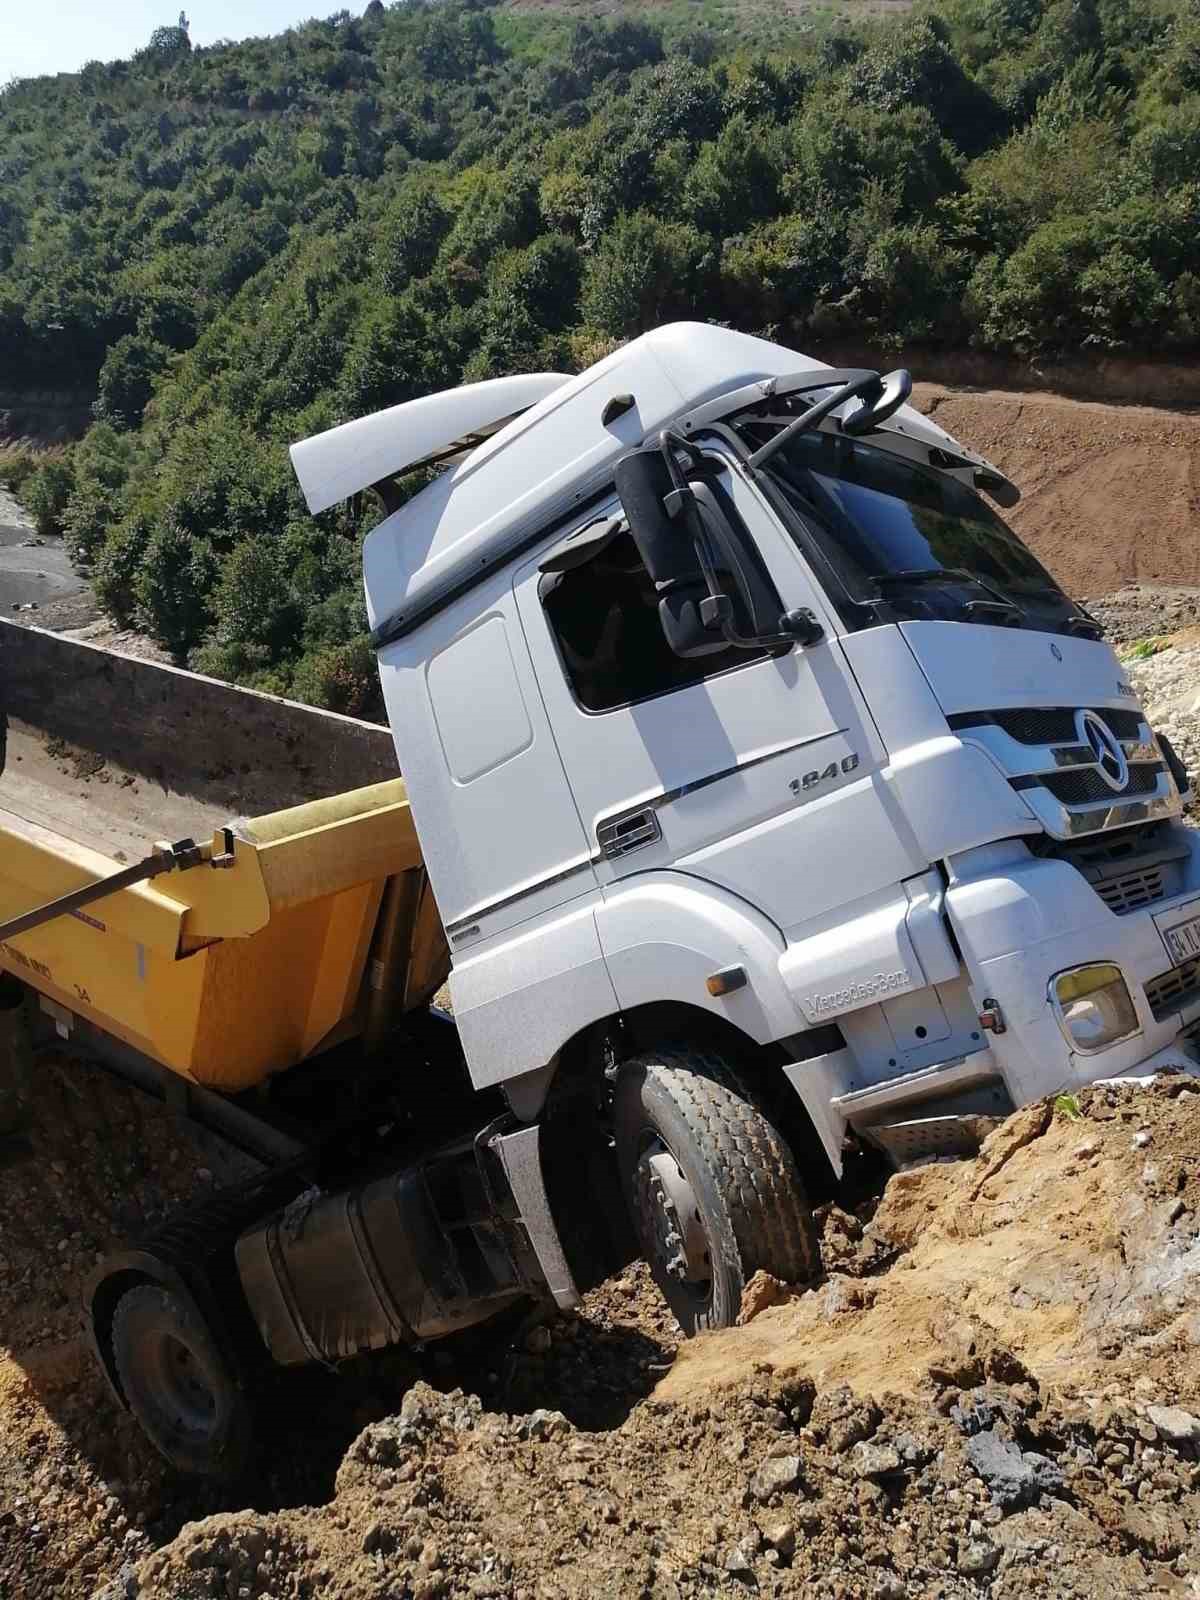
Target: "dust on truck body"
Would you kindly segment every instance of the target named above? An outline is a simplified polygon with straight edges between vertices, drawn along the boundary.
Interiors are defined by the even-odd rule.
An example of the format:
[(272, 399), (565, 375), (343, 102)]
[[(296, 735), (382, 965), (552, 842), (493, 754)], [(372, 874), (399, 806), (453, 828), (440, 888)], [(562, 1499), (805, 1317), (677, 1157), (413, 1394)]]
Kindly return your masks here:
[[(156, 1328), (151, 1280), (219, 1396), (207, 1412), (241, 1416), (226, 1378), (265, 1350), (284, 1362), (438, 1334), (533, 1296), (565, 1306), (628, 1247), (641, 1250), (685, 1332), (729, 1324), (756, 1268), (796, 1282), (820, 1271), (811, 1208), (865, 1152), (890, 1161), (969, 1150), (990, 1122), (1030, 1099), (1117, 1073), (1200, 1067), (1200, 836), (1180, 822), (1188, 780), (1167, 741), (1152, 732), (1110, 646), (995, 512), (1018, 497), (1001, 471), (907, 406), (908, 375), (834, 371), (780, 346), (717, 328), (681, 323), (634, 340), (577, 378), (537, 374), (468, 386), (349, 423), (293, 447), (293, 464), (314, 514), (372, 487), (389, 511), (363, 547), (368, 612), (405, 793), (335, 800), (328, 814), (219, 827), (206, 861), (173, 882), (217, 913), (227, 843), (253, 879), (272, 840), (289, 841), (306, 901), (354, 894), (288, 1003), (340, 995), (290, 1051), (256, 1057), (266, 1081), (254, 1113), (219, 1095), (203, 1114), (280, 1132), (272, 1106), (318, 1105), (329, 1128), (280, 1153), (220, 1218), (195, 1223), (206, 1274), (188, 1277), (191, 1244), (149, 1246), (101, 1276), (91, 1307), (103, 1358), (123, 1336), (122, 1297), (142, 1295), (137, 1329)], [(450, 953), (453, 1020), (425, 1008), (429, 982), (410, 982), (409, 963), (429, 941), (389, 937), (383, 884), (429, 884)], [(220, 983), (197, 990), (232, 1061), (254, 1008), (231, 1009)], [(0, 954), (12, 974), (48, 993), (19, 935)], [(443, 470), (404, 504), (395, 480), (422, 464)], [(195, 1464), (219, 1465), (220, 1450), (192, 1417)], [(374, 1143), (360, 1132), (387, 1105), (399, 1131)], [(50, 1010), (87, 1017), (58, 972)], [(3, 880), (0, 915), (37, 898)], [(370, 995), (407, 996), (366, 1027)], [(208, 924), (215, 951), (248, 933)], [(123, 1388), (156, 1439), (151, 1401)]]

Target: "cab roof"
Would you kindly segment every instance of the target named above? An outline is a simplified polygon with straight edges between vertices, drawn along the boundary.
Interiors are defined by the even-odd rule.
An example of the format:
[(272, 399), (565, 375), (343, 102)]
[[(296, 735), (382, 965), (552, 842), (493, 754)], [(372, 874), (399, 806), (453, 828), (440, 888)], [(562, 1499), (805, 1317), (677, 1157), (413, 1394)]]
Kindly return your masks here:
[[(408, 632), (610, 483), (617, 460), (668, 426), (687, 426), (691, 412), (710, 422), (722, 396), (739, 409), (750, 403), (754, 384), (765, 384), (764, 398), (779, 380), (829, 369), (826, 364), (766, 340), (708, 324), (681, 322), (660, 327), (622, 346), (575, 378), (544, 373), (494, 380), (411, 401), (292, 446), (293, 463), (314, 512), (401, 471), (432, 460), (456, 460), (437, 479), (373, 529), (364, 543), (364, 570), (369, 618), (378, 648)], [(968, 479), (976, 466), (1002, 477), (998, 470), (907, 404), (872, 436), (873, 443), (927, 463), (933, 450), (959, 462)]]

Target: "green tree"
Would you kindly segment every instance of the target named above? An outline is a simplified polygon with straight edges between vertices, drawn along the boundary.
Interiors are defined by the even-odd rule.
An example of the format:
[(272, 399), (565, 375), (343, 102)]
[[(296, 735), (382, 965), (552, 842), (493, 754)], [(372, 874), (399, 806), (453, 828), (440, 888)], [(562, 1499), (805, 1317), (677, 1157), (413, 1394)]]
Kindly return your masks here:
[(453, 214), (443, 202), (434, 183), (427, 178), (420, 178), (404, 188), (386, 212), (376, 233), (374, 252), (382, 284), (389, 293), (400, 293), (412, 281), (426, 275), (432, 267), (440, 247), (453, 222)]
[(659, 322), (696, 313), (713, 263), (710, 244), (693, 225), (663, 222), (645, 211), (621, 216), (602, 238), (585, 269), (581, 305), (586, 321), (603, 333), (621, 337), (636, 334)]
[(716, 139), (703, 145), (689, 170), (682, 189), (682, 206), (685, 214), (700, 227), (720, 237), (736, 235), (755, 222), (773, 216), (779, 208), (779, 179), (784, 163), (784, 144), (774, 128), (753, 123), (739, 112), (729, 119)]
[(153, 528), (141, 552), (132, 586), (135, 599), (134, 615), (140, 624), (179, 661), (184, 662), (211, 622), (211, 598), (220, 563), (212, 540), (192, 534), (170, 519)]
[(74, 475), (70, 459), (53, 456), (37, 468), (25, 482), (21, 491), (21, 498), (34, 519), (37, 532), (42, 535), (57, 535), (63, 531), (63, 517), (74, 486)]
[(179, 26), (161, 26), (154, 30), (145, 51), (146, 55), (164, 61), (172, 59), (191, 50), (191, 42), (186, 28)]
[(98, 419), (111, 422), (116, 427), (129, 429), (139, 427), (145, 407), (151, 396), (155, 382), (166, 367), (170, 352), (167, 346), (155, 339), (137, 334), (126, 334), (110, 346), (100, 370), (94, 413)]

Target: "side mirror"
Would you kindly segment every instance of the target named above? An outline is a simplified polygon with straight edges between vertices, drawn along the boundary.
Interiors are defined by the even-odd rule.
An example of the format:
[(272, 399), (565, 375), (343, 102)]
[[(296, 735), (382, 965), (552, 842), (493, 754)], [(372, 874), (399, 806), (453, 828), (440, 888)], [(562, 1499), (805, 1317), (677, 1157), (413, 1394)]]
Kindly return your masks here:
[(907, 369), (897, 369), (878, 380), (877, 385), (860, 393), (856, 398), (857, 403), (840, 422), (841, 431), (855, 437), (872, 432), (895, 413), (911, 396), (913, 382)]
[(658, 611), (661, 625), (670, 648), (678, 657), (689, 658), (720, 652), (728, 647), (724, 634), (707, 627), (699, 612), (710, 591), (695, 549), (694, 537), (686, 507), (674, 519), (666, 510), (666, 500), (675, 487), (661, 451), (640, 451), (625, 457), (616, 467), (615, 484), (632, 538), (659, 595)]
[[(696, 480), (677, 488), (661, 452), (638, 452), (617, 463), (615, 482), (633, 541), (657, 590), (660, 623), (672, 652), (686, 659), (735, 648), (754, 650), (816, 644), (824, 635), (820, 622), (804, 608), (786, 613), (774, 625), (774, 631), (754, 632), (753, 614), (757, 608), (761, 616), (771, 600), (759, 584), (758, 604), (744, 586), (753, 583), (753, 575), (734, 549), (736, 540), (712, 487)], [(751, 624), (751, 632), (740, 631), (734, 599), (726, 590), (738, 584)]]
[(702, 577), (685, 519), (673, 519), (666, 509), (666, 499), (675, 486), (661, 451), (638, 451), (623, 458), (615, 469), (615, 485), (634, 542), (649, 574), (656, 585), (686, 580), (699, 581)]

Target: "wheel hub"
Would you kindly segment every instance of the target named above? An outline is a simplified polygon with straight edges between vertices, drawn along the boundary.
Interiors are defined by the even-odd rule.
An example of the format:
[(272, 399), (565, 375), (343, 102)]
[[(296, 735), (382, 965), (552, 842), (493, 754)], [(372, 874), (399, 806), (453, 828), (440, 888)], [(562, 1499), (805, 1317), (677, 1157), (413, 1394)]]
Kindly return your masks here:
[(701, 1284), (712, 1279), (708, 1243), (693, 1188), (673, 1155), (659, 1140), (644, 1151), (638, 1163), (636, 1191), (642, 1231), (658, 1262), (667, 1275), (682, 1283)]
[(168, 1335), (163, 1337), (159, 1363), (160, 1375), (164, 1390), (185, 1426), (197, 1432), (205, 1432), (211, 1429), (216, 1419), (216, 1401), (203, 1368), (191, 1350), (179, 1340)]

